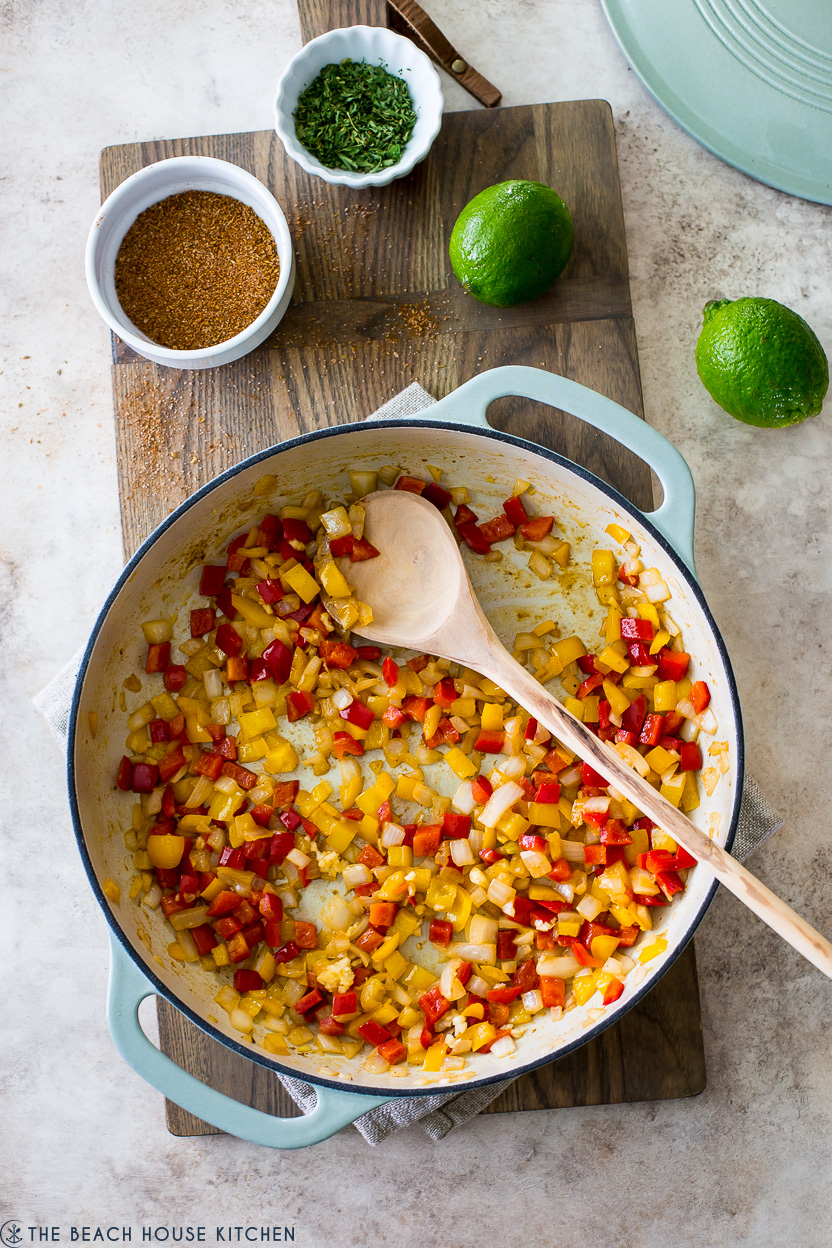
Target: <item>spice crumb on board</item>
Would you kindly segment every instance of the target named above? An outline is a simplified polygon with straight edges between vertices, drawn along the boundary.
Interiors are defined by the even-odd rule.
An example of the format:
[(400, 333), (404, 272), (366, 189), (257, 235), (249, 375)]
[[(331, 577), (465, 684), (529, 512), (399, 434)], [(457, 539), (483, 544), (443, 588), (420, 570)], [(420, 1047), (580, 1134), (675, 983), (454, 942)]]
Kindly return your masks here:
[(160, 345), (177, 350), (194, 350), (216, 345), (239, 334), (261, 314), (274, 293), (280, 273), (275, 239), (261, 218), (248, 206), (230, 196), (203, 191), (186, 191), (163, 199), (140, 214), (125, 236), (116, 259), (115, 274), (116, 291), (124, 312), (143, 333)]

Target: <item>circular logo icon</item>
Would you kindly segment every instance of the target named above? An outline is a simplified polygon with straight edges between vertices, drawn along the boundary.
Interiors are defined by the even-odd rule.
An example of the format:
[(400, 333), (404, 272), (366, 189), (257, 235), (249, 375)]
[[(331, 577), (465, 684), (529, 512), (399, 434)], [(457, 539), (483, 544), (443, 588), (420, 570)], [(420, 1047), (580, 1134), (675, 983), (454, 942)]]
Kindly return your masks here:
[(6, 1221), (0, 1228), (0, 1242), (8, 1248), (15, 1248), (22, 1243), (23, 1239), (22, 1227), (17, 1219), (12, 1219)]

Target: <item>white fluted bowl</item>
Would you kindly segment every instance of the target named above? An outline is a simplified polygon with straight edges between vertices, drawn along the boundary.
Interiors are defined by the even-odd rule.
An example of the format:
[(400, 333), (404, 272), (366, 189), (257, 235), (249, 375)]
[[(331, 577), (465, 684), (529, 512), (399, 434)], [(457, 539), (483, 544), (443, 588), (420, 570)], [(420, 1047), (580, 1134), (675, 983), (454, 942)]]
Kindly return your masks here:
[[(426, 157), (440, 129), (444, 102), (439, 76), (427, 56), (412, 41), (385, 28), (357, 25), (331, 31), (313, 39), (290, 61), (279, 82), (275, 104), (275, 129), (289, 156), (305, 170), (329, 183), (357, 188), (368, 186), (383, 186), (410, 173), (417, 163)], [(358, 173), (326, 166), (313, 156), (297, 139), (293, 114), (300, 96), (326, 65), (340, 62), (346, 58), (383, 66), (388, 72), (404, 79), (410, 92), (417, 120), (411, 137), (398, 163), (373, 173)]]

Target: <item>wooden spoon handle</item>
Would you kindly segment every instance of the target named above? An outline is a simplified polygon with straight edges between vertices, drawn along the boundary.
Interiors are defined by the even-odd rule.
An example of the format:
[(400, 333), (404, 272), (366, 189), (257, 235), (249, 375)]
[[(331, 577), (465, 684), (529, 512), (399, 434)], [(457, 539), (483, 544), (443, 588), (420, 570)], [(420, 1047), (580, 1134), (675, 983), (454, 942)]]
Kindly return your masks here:
[(699, 863), (706, 864), (720, 882), (761, 919), (821, 971), (832, 979), (832, 944), (720, 846), (706, 835), (634, 770), (630, 768), (610, 746), (597, 738), (515, 660), (494, 636), (489, 648), (487, 670), (480, 659), (480, 669), (504, 689), (564, 744), (595, 769), (610, 779), (619, 791), (695, 857)]

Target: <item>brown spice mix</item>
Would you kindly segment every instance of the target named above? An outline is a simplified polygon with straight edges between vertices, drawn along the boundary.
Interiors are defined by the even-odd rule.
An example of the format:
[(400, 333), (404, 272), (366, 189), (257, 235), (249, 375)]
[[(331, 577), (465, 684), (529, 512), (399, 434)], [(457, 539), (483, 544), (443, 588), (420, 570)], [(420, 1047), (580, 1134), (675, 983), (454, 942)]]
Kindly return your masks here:
[(169, 349), (192, 350), (213, 346), (236, 336), (257, 318), (271, 299), (279, 278), (279, 263), (275, 242), (269, 229), (252, 208), (229, 196), (203, 191), (188, 191), (165, 198), (141, 213), (126, 234), (115, 262), (115, 289), (124, 312), (137, 327), (153, 341)]

